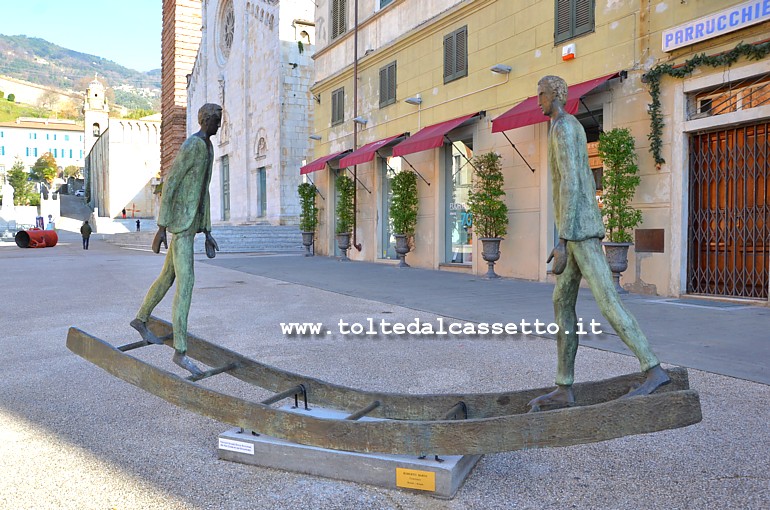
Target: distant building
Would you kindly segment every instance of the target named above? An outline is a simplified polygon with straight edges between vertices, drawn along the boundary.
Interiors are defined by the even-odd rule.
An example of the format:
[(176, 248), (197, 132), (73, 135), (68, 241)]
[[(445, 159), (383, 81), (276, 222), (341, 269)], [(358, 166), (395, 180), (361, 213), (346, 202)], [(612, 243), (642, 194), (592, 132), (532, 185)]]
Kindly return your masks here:
[(32, 168), (39, 157), (48, 152), (53, 155), (60, 170), (72, 165), (80, 168), (84, 167), (83, 127), (71, 120), (31, 118), (22, 117), (13, 122), (0, 122), (0, 175), (4, 175), (11, 169), (17, 158), (21, 160), (27, 169)]
[(83, 146), (88, 153), (85, 162), (86, 189), (89, 203), (101, 217), (120, 217), (124, 208), (129, 216), (144, 217), (154, 217), (157, 212), (156, 188), (160, 181), (160, 120), (158, 114), (138, 120), (118, 119), (109, 119), (109, 106), (104, 97), (104, 86), (95, 79), (89, 84), (84, 105), (85, 129)]
[(297, 2), (212, 0), (204, 3), (202, 38), (188, 86), (187, 135), (198, 130), (197, 111), (204, 103), (219, 103), (224, 109), (222, 127), (214, 140), (215, 162), (210, 189), (212, 222), (222, 224), (263, 223), (297, 225), (299, 214), (297, 187), (300, 182), (299, 170), (310, 149), (310, 130), (314, 100), (309, 90), (313, 80), (313, 60), (315, 32), (314, 14), (315, 4), (309, 1)]

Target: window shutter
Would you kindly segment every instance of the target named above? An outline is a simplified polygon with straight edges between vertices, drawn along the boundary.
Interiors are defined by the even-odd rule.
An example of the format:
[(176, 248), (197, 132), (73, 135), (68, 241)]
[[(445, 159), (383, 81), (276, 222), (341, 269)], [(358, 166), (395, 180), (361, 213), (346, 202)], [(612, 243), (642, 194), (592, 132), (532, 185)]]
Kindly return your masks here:
[(396, 62), (393, 62), (380, 69), (380, 107), (383, 107), (393, 103), (396, 101)]
[(340, 89), (338, 93), (338, 102), (337, 107), (338, 105), (337, 116), (338, 122), (344, 122), (344, 108), (345, 104), (344, 95), (344, 89)]
[(339, 25), (338, 36), (344, 34), (347, 30), (346, 25), (347, 19), (346, 15), (347, 11), (347, 0), (339, 0)]
[(388, 66), (389, 70), (388, 75), (388, 85), (387, 83), (388, 91), (388, 96), (391, 102), (396, 102), (396, 62), (394, 62)]
[(332, 111), (332, 116), (331, 121), (332, 125), (336, 125), (341, 123), (344, 119), (344, 88), (338, 89), (332, 92), (332, 103), (331, 107)]
[(593, 31), (594, 27), (594, 11), (593, 0), (575, 0), (575, 16), (573, 36), (574, 36)]
[(455, 41), (454, 34), (451, 34), (444, 37), (444, 81), (445, 83), (449, 81), (453, 78), (455, 71), (455, 62), (454, 58), (455, 54)]
[(338, 9), (338, 0), (332, 0), (331, 4), (330, 23), (330, 40), (334, 40), (337, 36), (338, 16), (339, 18)]
[(346, 32), (346, 0), (332, 0), (331, 30), (331, 39), (333, 40)]
[(572, 27), (572, 8), (574, 0), (556, 0), (555, 9), (555, 34), (554, 38), (557, 43), (568, 39), (573, 36)]
[(380, 107), (385, 106), (388, 102), (388, 67), (380, 69)]
[(458, 30), (455, 34), (455, 78), (467, 76), (468, 67), (467, 46), (467, 27)]

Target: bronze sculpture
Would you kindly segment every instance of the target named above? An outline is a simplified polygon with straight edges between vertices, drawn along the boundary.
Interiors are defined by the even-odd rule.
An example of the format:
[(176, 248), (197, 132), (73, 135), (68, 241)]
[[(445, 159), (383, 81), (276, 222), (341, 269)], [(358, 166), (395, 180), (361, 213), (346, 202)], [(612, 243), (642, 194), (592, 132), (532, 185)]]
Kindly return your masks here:
[[(201, 231), (206, 236), (205, 244), (207, 256), (212, 259), (219, 248), (211, 233), (210, 203), (208, 189), (211, 178), (214, 153), (210, 139), (220, 128), (223, 110), (219, 105), (208, 103), (199, 108), (198, 118), (201, 129), (184, 142), (165, 181), (159, 217), (157, 222), (159, 227), (152, 244), (153, 251), (159, 254), (161, 243), (169, 249), (160, 274), (151, 286), (134, 320), (130, 323), (147, 343), (162, 344), (163, 340), (159, 338), (148, 329), (147, 322), (153, 310), (163, 298), (175, 280), (177, 285), (173, 303), (172, 317), (173, 327), (174, 363), (189, 371), (196, 377), (204, 374), (187, 355), (187, 324), (194, 282), (193, 253), (194, 236)], [(167, 243), (167, 230), (173, 234), (170, 248)]]
[(613, 286), (610, 271), (601, 246), (601, 240), (605, 234), (600, 212), (595, 197), (595, 184), (588, 162), (585, 131), (579, 122), (564, 110), (567, 99), (567, 86), (564, 80), (555, 76), (547, 76), (538, 81), (538, 103), (543, 113), (551, 118), (548, 142), (548, 155), (552, 176), (554, 212), (559, 239), (548, 260), (553, 260), (552, 272), (557, 275), (553, 298), (555, 316), (559, 329), (557, 336), (558, 361), (557, 366), (556, 390), (536, 398), (529, 403), (532, 410), (574, 405), (575, 399), (572, 387), (574, 380), (574, 363), (578, 345), (576, 312), (575, 307), (581, 278), (585, 278), (591, 289), (602, 313), (624, 342), (639, 359), (645, 379), (640, 386), (630, 392), (627, 396), (650, 394), (670, 380), (652, 351), (636, 320), (623, 304)]

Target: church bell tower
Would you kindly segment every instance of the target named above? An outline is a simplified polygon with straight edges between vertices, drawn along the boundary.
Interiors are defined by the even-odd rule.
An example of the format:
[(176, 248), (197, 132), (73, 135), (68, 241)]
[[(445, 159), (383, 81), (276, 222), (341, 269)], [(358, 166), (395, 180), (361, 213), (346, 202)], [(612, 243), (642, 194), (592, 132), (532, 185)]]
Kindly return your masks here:
[(84, 106), (84, 115), (85, 131), (84, 135), (85, 155), (89, 154), (99, 136), (107, 129), (109, 117), (109, 107), (105, 95), (105, 86), (95, 78), (90, 82), (86, 92), (86, 96)]

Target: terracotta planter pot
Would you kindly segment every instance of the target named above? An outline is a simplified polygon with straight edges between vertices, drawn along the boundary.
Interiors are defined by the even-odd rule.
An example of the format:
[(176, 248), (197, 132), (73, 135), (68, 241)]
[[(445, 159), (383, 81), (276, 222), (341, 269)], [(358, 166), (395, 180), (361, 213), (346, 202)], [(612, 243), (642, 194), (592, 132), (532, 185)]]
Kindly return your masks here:
[(500, 257), (500, 250), (499, 248), (502, 238), (480, 238), (482, 245), (482, 259), (487, 262), (488, 266), (487, 272), (484, 276), (484, 278), (491, 279), (496, 279), (501, 277), (494, 272), (494, 264)]
[(613, 281), (616, 291), (621, 294), (629, 293), (621, 287), (619, 282), (621, 273), (628, 269), (628, 249), (634, 243), (621, 243), (603, 242), (606, 257), (612, 273)]

